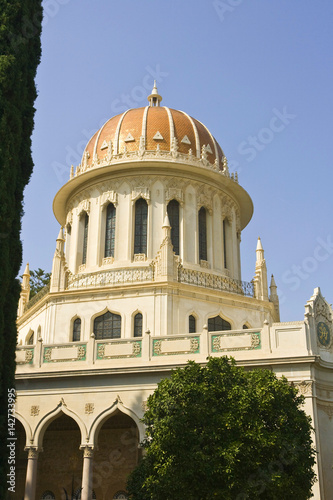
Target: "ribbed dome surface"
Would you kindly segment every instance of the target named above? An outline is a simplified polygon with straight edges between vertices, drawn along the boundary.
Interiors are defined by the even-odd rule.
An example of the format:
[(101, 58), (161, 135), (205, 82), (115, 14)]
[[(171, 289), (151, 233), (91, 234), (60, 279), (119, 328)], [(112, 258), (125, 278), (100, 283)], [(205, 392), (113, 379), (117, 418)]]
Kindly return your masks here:
[(84, 154), (87, 167), (91, 166), (93, 161), (101, 161), (106, 158), (111, 148), (114, 155), (139, 151), (145, 151), (149, 152), (156, 151), (185, 154), (199, 159), (204, 158), (211, 164), (222, 170), (224, 153), (221, 148), (208, 129), (200, 122), (181, 111), (158, 106), (148, 106), (140, 108), (130, 109), (123, 113), (113, 117), (106, 122), (101, 129), (97, 131), (88, 143)]

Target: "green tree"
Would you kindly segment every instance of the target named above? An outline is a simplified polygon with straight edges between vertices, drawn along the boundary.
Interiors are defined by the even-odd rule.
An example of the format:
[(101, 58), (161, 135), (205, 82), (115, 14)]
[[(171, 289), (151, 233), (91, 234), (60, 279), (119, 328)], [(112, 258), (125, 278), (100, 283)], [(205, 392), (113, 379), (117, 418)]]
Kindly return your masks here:
[(20, 238), (21, 222), (23, 210), (23, 192), (32, 172), (33, 164), (31, 153), (31, 138), (34, 121), (34, 102), (36, 98), (36, 90), (34, 80), (41, 53), (40, 37), (41, 31), (42, 11), (41, 0), (0, 0), (0, 201), (0, 282), (1, 286), (0, 303), (0, 475), (0, 498), (5, 498), (7, 487), (8, 454), (7, 441), (7, 390), (14, 387), (17, 307), (20, 291), (20, 285), (17, 279), (22, 259), (22, 251)]
[(36, 269), (38, 270), (34, 270), (30, 271), (30, 299), (33, 297), (41, 290), (47, 285), (50, 283), (51, 273), (47, 273), (43, 270), (40, 268)]
[(142, 421), (147, 425), (147, 437), (143, 444), (145, 456), (128, 478), (128, 491), (132, 500), (173, 500), (178, 497), (190, 500), (209, 500), (213, 498), (228, 500), (260, 499), (279, 500), (289, 499), (304, 500), (311, 497), (311, 488), (315, 478), (313, 470), (315, 452), (312, 447), (310, 419), (301, 408), (304, 399), (285, 379), (279, 380), (268, 370), (245, 371), (242, 367), (236, 366), (234, 359), (223, 358), (210, 358), (205, 367), (190, 361), (185, 368), (173, 371), (170, 379), (163, 379), (152, 396), (148, 397), (148, 408)]

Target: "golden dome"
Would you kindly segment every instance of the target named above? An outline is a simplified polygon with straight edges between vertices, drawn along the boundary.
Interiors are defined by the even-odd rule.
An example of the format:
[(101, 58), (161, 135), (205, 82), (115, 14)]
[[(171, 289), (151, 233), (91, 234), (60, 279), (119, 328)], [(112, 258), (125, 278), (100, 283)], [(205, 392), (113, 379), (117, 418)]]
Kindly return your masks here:
[[(213, 165), (217, 169), (223, 170), (223, 151), (208, 129), (200, 122), (181, 111), (159, 106), (161, 98), (158, 94), (149, 96), (151, 101), (149, 106), (140, 108), (130, 109), (108, 120), (94, 135), (89, 141), (84, 152), (82, 163), (89, 169), (95, 162), (102, 163), (109, 157), (115, 158), (124, 154), (130, 157), (137, 152), (142, 155), (146, 153), (151, 154), (155, 152), (164, 156), (182, 157), (187, 159), (196, 161), (201, 160), (208, 165)], [(154, 98), (158, 105), (153, 105)]]

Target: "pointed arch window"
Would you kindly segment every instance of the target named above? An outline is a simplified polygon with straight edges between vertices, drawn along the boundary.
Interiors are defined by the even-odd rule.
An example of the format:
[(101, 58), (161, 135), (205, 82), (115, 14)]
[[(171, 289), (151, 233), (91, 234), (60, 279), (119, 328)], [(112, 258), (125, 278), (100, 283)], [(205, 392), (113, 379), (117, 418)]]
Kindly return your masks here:
[(189, 333), (196, 333), (196, 319), (194, 315), (190, 315), (189, 318)]
[(80, 341), (81, 331), (81, 320), (80, 318), (76, 318), (73, 323), (73, 329), (72, 338), (73, 342)]
[(83, 240), (82, 257), (82, 264), (86, 264), (87, 255), (87, 251), (88, 233), (89, 221), (89, 217), (87, 213), (85, 213), (84, 218)]
[(115, 235), (116, 213), (116, 207), (111, 203), (107, 206), (106, 215), (106, 221), (105, 244), (105, 248), (104, 257), (114, 257), (115, 241)]
[(147, 227), (148, 211), (148, 207), (147, 203), (144, 199), (140, 198), (135, 202), (135, 226), (134, 249), (134, 254), (147, 254)]
[(216, 331), (231, 330), (231, 324), (220, 316), (215, 316), (217, 317), (209, 318), (208, 321), (208, 331)]
[(28, 338), (27, 343), (27, 345), (33, 345), (34, 343), (34, 334), (33, 330)]
[(142, 335), (142, 331), (143, 317), (141, 313), (137, 313), (134, 317), (134, 337), (141, 337)]
[(170, 224), (171, 228), (171, 240), (173, 245), (173, 249), (176, 255), (179, 255), (179, 204), (177, 200), (172, 200), (168, 203), (167, 207), (167, 211)]
[(120, 338), (121, 334), (121, 316), (108, 311), (104, 314), (99, 316), (94, 319), (94, 327), (93, 331), (97, 340), (115, 338)]
[(207, 261), (207, 228), (206, 213), (206, 209), (203, 207), (201, 207), (198, 214), (199, 224), (199, 260), (203, 260)]

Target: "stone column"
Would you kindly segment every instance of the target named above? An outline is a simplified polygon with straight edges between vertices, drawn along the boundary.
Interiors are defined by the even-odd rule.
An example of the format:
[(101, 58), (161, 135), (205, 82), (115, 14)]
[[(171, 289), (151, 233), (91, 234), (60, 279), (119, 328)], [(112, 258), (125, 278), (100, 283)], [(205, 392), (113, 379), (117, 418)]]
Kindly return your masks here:
[(82, 483), (81, 500), (92, 500), (92, 479), (93, 457), (93, 453), (94, 451), (92, 446), (82, 446), (79, 448), (83, 449), (83, 462)]
[(25, 451), (28, 451), (28, 458), (26, 478), (25, 493), (24, 500), (35, 500), (37, 480), (37, 475), (38, 455), (40, 450), (36, 447), (26, 448), (25, 447)]

